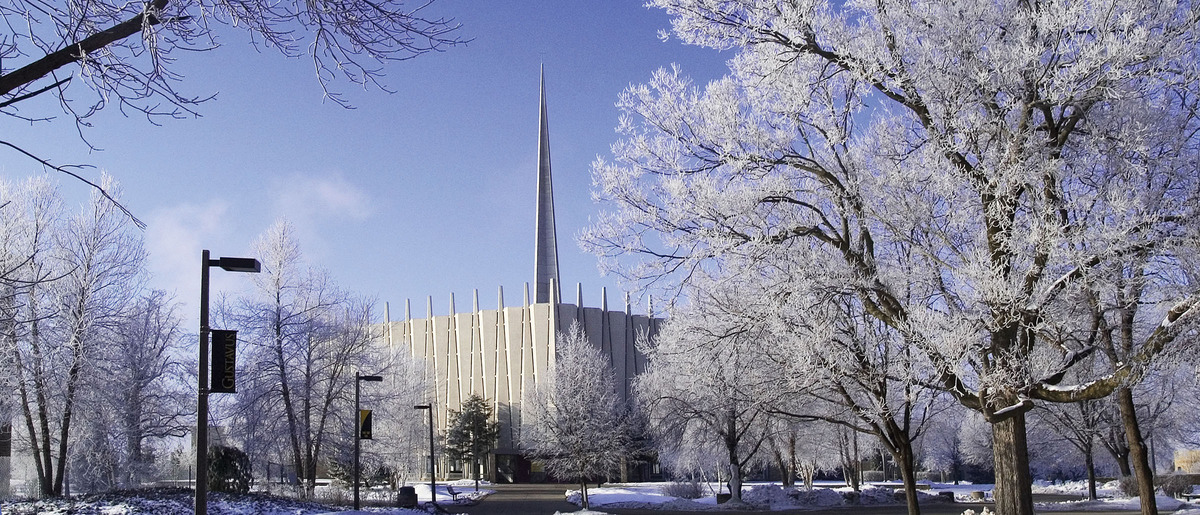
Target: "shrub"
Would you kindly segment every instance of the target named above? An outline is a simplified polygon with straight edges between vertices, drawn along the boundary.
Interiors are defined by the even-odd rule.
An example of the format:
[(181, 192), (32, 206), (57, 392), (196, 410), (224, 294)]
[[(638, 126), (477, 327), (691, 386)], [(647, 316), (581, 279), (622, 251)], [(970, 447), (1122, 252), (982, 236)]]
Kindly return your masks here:
[(248, 457), (244, 452), (237, 448), (221, 446), (213, 446), (208, 450), (208, 487), (210, 491), (219, 492), (244, 493), (249, 492), (252, 475), (251, 465)]
[(1139, 488), (1137, 478), (1134, 476), (1124, 476), (1119, 479), (1118, 484), (1118, 489), (1125, 497), (1139, 497)]
[(1186, 493), (1190, 493), (1192, 489), (1191, 479), (1186, 476), (1176, 474), (1168, 476), (1162, 482), (1161, 487), (1164, 494), (1169, 496), (1178, 498)]
[(693, 480), (683, 482), (677, 481), (665, 485), (661, 488), (662, 494), (685, 499), (697, 499), (703, 496), (701, 487), (698, 481)]

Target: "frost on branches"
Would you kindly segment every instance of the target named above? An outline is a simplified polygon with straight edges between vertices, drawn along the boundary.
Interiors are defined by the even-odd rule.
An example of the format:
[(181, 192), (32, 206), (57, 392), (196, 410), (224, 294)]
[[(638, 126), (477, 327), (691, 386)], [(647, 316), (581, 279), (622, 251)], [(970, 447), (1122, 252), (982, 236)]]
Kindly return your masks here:
[[(582, 238), (610, 269), (631, 278), (678, 286), (706, 275), (785, 274), (803, 279), (762, 295), (849, 295), (868, 315), (894, 329), (930, 365), (926, 383), (947, 392), (993, 424), (998, 512), (1021, 515), (1033, 513), (1024, 416), (1038, 401), (1068, 402), (1101, 397), (1140, 379), (1149, 363), (1194, 329), (1197, 307), (1193, 255), (1196, 251), (1200, 81), (1197, 46), (1200, 6), (1190, 2), (878, 2), (655, 0), (673, 16), (674, 34), (688, 43), (735, 51), (728, 76), (698, 88), (677, 68), (657, 72), (648, 84), (631, 86), (620, 98), (621, 117), (612, 160), (594, 163), (595, 195), (611, 207)], [(1109, 372), (1083, 385), (1064, 384), (1065, 371), (1103, 345), (1099, 328), (1121, 329), (1125, 357)], [(1072, 339), (1048, 336), (1060, 328), (1073, 332)], [(1124, 310), (1132, 298), (1142, 305)]]
[[(678, 476), (701, 472), (720, 466), (728, 479), (732, 502), (740, 504), (742, 480), (753, 465), (766, 462), (772, 434), (771, 411), (780, 408), (785, 388), (762, 349), (772, 345), (774, 339), (765, 331), (743, 325), (740, 320), (710, 316), (713, 312), (698, 304), (674, 311), (647, 351), (648, 364), (645, 372), (637, 378), (636, 391), (639, 404), (648, 415), (650, 428), (659, 449), (659, 459)], [(790, 458), (795, 461), (794, 446)]]
[(590, 343), (576, 322), (565, 333), (559, 332), (556, 341), (556, 356), (551, 378), (537, 386), (532, 399), (527, 399), (521, 434), (521, 443), (530, 459), (542, 461), (548, 473), (559, 479), (580, 481), (582, 508), (589, 508), (586, 482), (591, 478), (604, 478), (618, 469), (627, 453), (630, 432), (626, 430), (621, 402), (617, 394), (611, 368), (598, 347)]

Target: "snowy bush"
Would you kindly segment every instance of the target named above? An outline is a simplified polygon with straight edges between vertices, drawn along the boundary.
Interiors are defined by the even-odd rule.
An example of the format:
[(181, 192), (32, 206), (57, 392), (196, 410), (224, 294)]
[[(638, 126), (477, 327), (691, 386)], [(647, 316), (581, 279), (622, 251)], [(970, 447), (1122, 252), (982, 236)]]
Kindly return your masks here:
[[(990, 511), (987, 507), (984, 507), (978, 515), (994, 515), (994, 513)], [(976, 515), (975, 511), (971, 509), (963, 511), (962, 515)]]
[(791, 489), (786, 490), (777, 485), (755, 485), (749, 491), (744, 493), (742, 497), (743, 501), (750, 504), (769, 506), (794, 504), (793, 498), (788, 494), (795, 494), (797, 490)]
[(896, 503), (895, 490), (890, 488), (876, 487), (870, 487), (861, 489), (857, 498), (857, 504), (867, 505), (882, 504), (892, 504)]
[(1124, 497), (1139, 497), (1139, 488), (1137, 478), (1134, 476), (1124, 476), (1119, 479), (1118, 484), (1118, 490)]
[(1177, 474), (1166, 477), (1161, 486), (1163, 494), (1177, 498), (1186, 493), (1190, 493), (1192, 489), (1192, 484), (1190, 478), (1186, 476)]
[(697, 499), (704, 496), (699, 482), (694, 480), (689, 482), (672, 482), (665, 485), (661, 488), (662, 493), (669, 496), (686, 499)]
[(796, 504), (804, 506), (835, 506), (843, 504), (843, 498), (841, 494), (836, 491), (825, 488), (815, 488), (812, 490), (795, 490), (790, 494), (794, 499)]

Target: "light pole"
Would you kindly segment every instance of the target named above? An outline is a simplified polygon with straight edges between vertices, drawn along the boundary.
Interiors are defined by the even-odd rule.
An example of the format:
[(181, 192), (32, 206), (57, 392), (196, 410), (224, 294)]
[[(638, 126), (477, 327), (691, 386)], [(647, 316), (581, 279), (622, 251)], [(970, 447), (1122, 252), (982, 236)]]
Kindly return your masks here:
[(361, 375), (356, 371), (355, 380), (355, 412), (356, 428), (354, 440), (355, 443), (354, 448), (353, 479), (354, 483), (353, 490), (353, 504), (356, 511), (360, 509), (359, 485), (360, 479), (360, 450), (362, 435), (362, 417), (360, 409), (360, 382), (364, 381), (375, 382), (379, 382), (383, 380), (382, 376), (374, 375)]
[(428, 410), (429, 414), (430, 456), (430, 475), (431, 503), (436, 507), (435, 459), (434, 432), (434, 417), (431, 404), (426, 404), (422, 405), (415, 405), (413, 409), (422, 410)]
[(196, 479), (195, 490), (196, 496), (194, 505), (196, 514), (207, 514), (207, 482), (208, 418), (209, 328), (208, 324), (209, 312), (209, 267), (216, 266), (227, 271), (257, 273), (261, 271), (261, 263), (255, 258), (222, 257), (215, 260), (209, 258), (210, 254), (209, 250), (202, 250), (201, 267), (200, 318), (198, 385), (196, 444)]

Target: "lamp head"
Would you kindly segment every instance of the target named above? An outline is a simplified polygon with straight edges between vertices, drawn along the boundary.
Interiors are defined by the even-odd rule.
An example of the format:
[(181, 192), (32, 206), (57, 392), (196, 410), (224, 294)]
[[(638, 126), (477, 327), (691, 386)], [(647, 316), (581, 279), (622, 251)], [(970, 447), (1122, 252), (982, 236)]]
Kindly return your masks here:
[(236, 272), (242, 272), (257, 273), (261, 272), (261, 264), (257, 259), (253, 258), (222, 257), (216, 260), (210, 260), (210, 266), (214, 265), (218, 266), (227, 271)]

